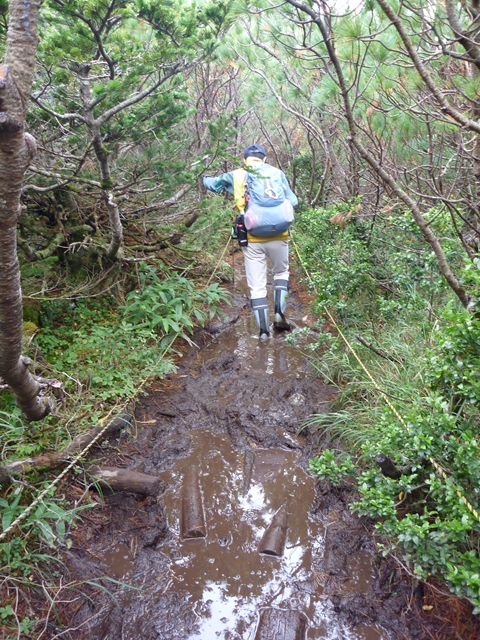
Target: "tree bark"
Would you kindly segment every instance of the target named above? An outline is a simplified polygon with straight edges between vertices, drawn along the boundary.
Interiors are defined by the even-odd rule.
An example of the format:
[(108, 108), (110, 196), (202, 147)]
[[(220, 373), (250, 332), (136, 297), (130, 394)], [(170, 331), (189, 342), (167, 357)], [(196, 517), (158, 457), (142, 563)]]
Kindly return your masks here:
[(36, 152), (35, 138), (25, 132), (25, 116), (31, 89), (38, 41), (38, 17), (41, 0), (32, 0), (25, 2), (18, 0), (9, 0), (9, 22), (4, 66), (0, 66), (0, 269), (2, 275), (0, 283), (0, 375), (10, 387), (25, 418), (30, 421), (40, 420), (50, 412), (51, 404), (48, 399), (39, 398), (40, 385), (34, 380), (21, 356), (23, 311), (16, 235), (18, 218), (20, 214), (20, 197), (25, 172)]

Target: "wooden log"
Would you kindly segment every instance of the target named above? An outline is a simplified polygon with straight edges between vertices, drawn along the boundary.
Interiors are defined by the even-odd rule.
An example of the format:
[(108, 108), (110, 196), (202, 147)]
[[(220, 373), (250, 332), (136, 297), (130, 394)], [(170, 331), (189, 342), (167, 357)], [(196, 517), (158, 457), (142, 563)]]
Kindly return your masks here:
[(127, 469), (112, 467), (105, 467), (91, 466), (88, 470), (88, 474), (103, 487), (109, 488), (113, 491), (125, 491), (144, 495), (153, 496), (157, 495), (162, 484), (160, 477), (148, 475)]
[(392, 479), (398, 479), (402, 475), (402, 471), (396, 467), (394, 463), (384, 454), (378, 454), (375, 458), (376, 463), (380, 466), (383, 475)]
[[(73, 454), (84, 449), (106, 427), (104, 426), (97, 426), (85, 433), (78, 436), (64, 449), (58, 452), (43, 455), (13, 462), (0, 466), (0, 484), (10, 484), (14, 478), (32, 472), (38, 472), (62, 467), (68, 464), (71, 459)], [(129, 414), (125, 413), (118, 416), (110, 422), (98, 441), (99, 442), (123, 428), (133, 426), (133, 416)]]
[[(104, 429), (105, 425), (94, 427), (87, 432), (78, 436), (64, 449), (64, 453), (70, 454), (81, 450), (91, 443), (100, 432)], [(124, 428), (129, 428), (133, 426), (134, 419), (132, 415), (127, 413), (120, 414), (109, 423), (98, 442), (119, 431)]]
[(259, 553), (280, 557), (283, 555), (286, 540), (288, 525), (288, 512), (287, 507), (284, 503), (274, 515), (270, 524), (265, 531), (258, 548)]
[(260, 611), (260, 615), (256, 633), (254, 640), (305, 640), (308, 626), (308, 620), (305, 615), (299, 612), (290, 610), (268, 608)]
[(198, 218), (199, 216), (199, 211), (195, 211), (195, 212), (185, 219), (183, 225), (187, 228), (191, 227)]
[(182, 501), (182, 537), (186, 539), (206, 537), (206, 529), (200, 485), (196, 468), (192, 465), (188, 470), (184, 477)]

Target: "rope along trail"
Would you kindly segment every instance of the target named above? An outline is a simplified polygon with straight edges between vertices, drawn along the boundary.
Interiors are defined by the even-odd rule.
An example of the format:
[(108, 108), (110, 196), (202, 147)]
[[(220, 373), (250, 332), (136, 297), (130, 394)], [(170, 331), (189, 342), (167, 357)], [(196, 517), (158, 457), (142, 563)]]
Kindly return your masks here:
[[(372, 375), (362, 361), (344, 334), (329, 310), (325, 307), (326, 314), (354, 357), (357, 361), (372, 383), (375, 389), (380, 392), (385, 402), (400, 422), (405, 428), (408, 433), (411, 433), (411, 429), (398, 411), (381, 389)], [(460, 489), (452, 481), (452, 487), (461, 501), (467, 508), (478, 522), (480, 522), (480, 514), (468, 500)], [(429, 456), (428, 459), (437, 472), (443, 479), (446, 483), (450, 480), (448, 475), (438, 462), (433, 458)], [(314, 291), (318, 294), (314, 283), (302, 259), (297, 245), (292, 237), (292, 240), (295, 250), (303, 269), (312, 285)]]
[[(33, 501), (0, 535), (0, 541), (4, 539), (8, 534), (16, 528), (49, 493), (85, 455), (90, 449), (99, 439), (109, 426), (109, 419), (115, 411), (119, 413), (125, 409), (129, 403), (136, 398), (151, 378), (152, 373), (163, 359), (180, 333), (182, 332), (184, 325), (182, 325), (171, 344), (164, 349), (146, 376), (141, 381), (138, 387), (122, 404), (113, 406), (103, 419), (105, 425), (102, 429), (86, 447), (77, 454), (67, 466)], [(205, 287), (206, 290), (218, 269), (231, 241), (230, 237)]]

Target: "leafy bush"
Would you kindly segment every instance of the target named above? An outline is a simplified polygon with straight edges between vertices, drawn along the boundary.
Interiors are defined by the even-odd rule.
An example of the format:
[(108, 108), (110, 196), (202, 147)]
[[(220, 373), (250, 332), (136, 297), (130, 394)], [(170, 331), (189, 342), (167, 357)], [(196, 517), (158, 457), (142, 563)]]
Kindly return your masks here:
[[(362, 377), (355, 362), (350, 362), (354, 377), (354, 388), (343, 394), (343, 399), (350, 411), (310, 419), (310, 425), (318, 425), (322, 432), (345, 438), (361, 462), (358, 469), (358, 486), (359, 498), (351, 507), (360, 514), (379, 519), (376, 528), (388, 541), (386, 550), (396, 550), (422, 580), (433, 573), (447, 582), (456, 594), (468, 597), (480, 612), (480, 591), (478, 587), (479, 564), (477, 551), (480, 540), (480, 523), (466, 506), (462, 496), (479, 512), (480, 508), (480, 442), (478, 438), (478, 375), (460, 375), (455, 388), (461, 387), (464, 400), (462, 411), (451, 412), (451, 402), (437, 389), (428, 388), (419, 372), (423, 372), (426, 380), (436, 380), (438, 387), (445, 388), (445, 380), (455, 380), (445, 372), (458, 371), (458, 367), (439, 367), (447, 340), (449, 353), (455, 353), (473, 338), (471, 328), (478, 325), (459, 311), (459, 317), (469, 321), (455, 325), (449, 324), (435, 336), (437, 347), (429, 351), (427, 356), (416, 353), (416, 388), (402, 385), (404, 379), (412, 377), (399, 366), (391, 367), (390, 376), (397, 376), (397, 387), (391, 387), (386, 380), (384, 362), (369, 363), (369, 368), (383, 385), (405, 399), (397, 398), (395, 403), (407, 426), (400, 422), (387, 405), (375, 404), (370, 395), (364, 393), (354, 401), (347, 395), (357, 393), (362, 386)], [(311, 462), (311, 471), (337, 483), (340, 476), (339, 464), (333, 454)], [(375, 456), (380, 453), (387, 455), (397, 467), (406, 469), (398, 480), (386, 478), (375, 465)], [(446, 471), (447, 480), (433, 467), (432, 460)], [(363, 379), (363, 387), (371, 385)], [(405, 369), (412, 372), (408, 364)]]
[(345, 476), (349, 476), (356, 475), (356, 468), (349, 455), (342, 452), (336, 457), (334, 451), (328, 449), (323, 451), (321, 455), (310, 460), (309, 467), (310, 472), (328, 480), (334, 484), (339, 484)]
[[(399, 313), (422, 310), (435, 299), (443, 296), (444, 282), (438, 268), (435, 255), (426, 247), (411, 215), (385, 215), (380, 223), (376, 217), (362, 213), (361, 202), (355, 201), (351, 203), (340, 203), (327, 207), (308, 208), (298, 214), (296, 220), (295, 237), (302, 247), (302, 260), (311, 277), (316, 293), (316, 309), (321, 312), (325, 306), (339, 314), (343, 322), (380, 318), (382, 322), (394, 319)], [(458, 240), (446, 237), (444, 241), (449, 258), (455, 263)], [(436, 216), (437, 231), (442, 232), (446, 223), (444, 217), (432, 210), (431, 215)]]
[(454, 408), (458, 409), (461, 402), (466, 402), (470, 408), (480, 397), (480, 319), (463, 309), (457, 310), (450, 306), (443, 315), (444, 320), (440, 331), (434, 332), (435, 348), (427, 351), (427, 379), (431, 385), (440, 390), (444, 396), (452, 402)]
[(66, 372), (66, 388), (69, 393), (81, 394), (84, 389), (88, 389), (91, 401), (95, 406), (99, 402), (114, 402), (133, 395), (140, 379), (163, 375), (174, 368), (171, 360), (159, 357), (178, 335), (187, 339), (187, 334), (193, 330), (195, 321), (202, 325), (219, 311), (219, 303), (226, 301), (226, 293), (216, 284), (212, 284), (205, 290), (198, 289), (192, 281), (173, 273), (162, 281), (151, 267), (140, 267), (140, 287), (127, 295), (127, 303), (120, 308), (121, 315), (117, 313), (111, 301), (105, 300), (89, 305), (80, 302), (70, 311), (74, 324), (60, 324), (62, 316), (49, 309), (49, 326), (44, 326), (37, 337), (37, 343), (48, 362), (58, 372)]
[(327, 208), (309, 209), (297, 215), (296, 234), (301, 234), (302, 256), (318, 293), (317, 304), (321, 307), (325, 305), (334, 306), (339, 311), (346, 312), (349, 308), (349, 302), (355, 297), (362, 299), (375, 289), (370, 274), (374, 267), (371, 255), (362, 238), (362, 224), (354, 225), (350, 219), (342, 231), (329, 221), (334, 215), (347, 217), (349, 210), (348, 204), (340, 204)]
[[(357, 461), (357, 500), (350, 506), (360, 514), (375, 518), (377, 531), (384, 536), (383, 550), (397, 552), (420, 579), (433, 574), (446, 582), (454, 593), (468, 598), (480, 612), (480, 562), (478, 555), (480, 540), (480, 440), (478, 436), (480, 396), (480, 320), (476, 315), (461, 309), (443, 285), (429, 251), (408, 249), (386, 229), (382, 240), (390, 242), (388, 270), (374, 237), (368, 246), (349, 225), (343, 208), (346, 229), (333, 231), (325, 225), (333, 209), (322, 211), (318, 218), (312, 210), (301, 221), (299, 239), (306, 262), (314, 271), (320, 306), (327, 305), (341, 321), (342, 328), (381, 389), (374, 388), (356, 360), (337, 336), (330, 341), (330, 350), (314, 363), (326, 379), (339, 387), (336, 413), (310, 417), (306, 425), (324, 435), (324, 440), (341, 439)], [(344, 473), (353, 476), (351, 457), (343, 459), (328, 449), (310, 463), (310, 471), (337, 484)], [(480, 260), (464, 269), (462, 281), (472, 296), (474, 310), (480, 293)], [(398, 479), (384, 477), (374, 459), (381, 453), (387, 455), (402, 473)], [(381, 349), (382, 357), (355, 341), (355, 333), (360, 330), (366, 340)], [(444, 244), (455, 262), (456, 240), (445, 232)], [(398, 231), (410, 233), (408, 215), (394, 219)], [(345, 268), (345, 242), (354, 252), (350, 259), (353, 268)], [(376, 287), (362, 280), (367, 268), (375, 278)], [(401, 414), (403, 423), (385, 402), (385, 397)], [(356, 307), (354, 312), (343, 313), (343, 305)], [(434, 222), (441, 226), (446, 223), (439, 214)], [(382, 291), (387, 276), (390, 292)], [(302, 224), (306, 224), (310, 234), (306, 236)]]
[(141, 288), (130, 292), (127, 297), (127, 304), (123, 309), (125, 317), (136, 329), (147, 329), (164, 335), (167, 339), (160, 344), (168, 344), (169, 336), (173, 334), (185, 337), (185, 332), (192, 331), (195, 319), (202, 326), (218, 312), (220, 303), (228, 301), (224, 291), (215, 283), (203, 290), (196, 287), (195, 283), (180, 275), (174, 273), (162, 281), (152, 268), (144, 266), (140, 275)]

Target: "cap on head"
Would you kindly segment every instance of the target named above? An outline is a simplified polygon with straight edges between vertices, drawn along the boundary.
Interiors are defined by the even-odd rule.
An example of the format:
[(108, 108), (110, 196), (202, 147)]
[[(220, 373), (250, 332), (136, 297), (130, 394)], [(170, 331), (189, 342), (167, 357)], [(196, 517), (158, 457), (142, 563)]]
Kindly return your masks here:
[(253, 144), (245, 148), (243, 156), (244, 158), (245, 159), (250, 156), (258, 154), (263, 156), (266, 157), (266, 153), (265, 148), (261, 145), (255, 144)]

